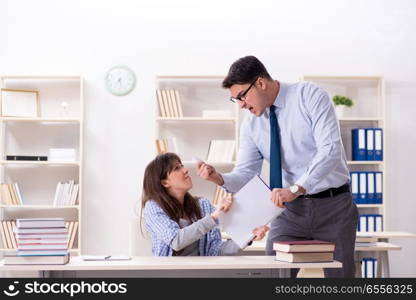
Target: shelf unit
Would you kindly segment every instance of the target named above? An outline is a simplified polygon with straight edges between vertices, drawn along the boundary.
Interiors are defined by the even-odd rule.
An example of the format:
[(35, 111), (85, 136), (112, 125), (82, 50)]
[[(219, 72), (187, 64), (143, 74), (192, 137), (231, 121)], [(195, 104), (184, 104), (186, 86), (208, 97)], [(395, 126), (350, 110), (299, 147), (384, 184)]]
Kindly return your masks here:
[(354, 104), (351, 108), (347, 108), (343, 116), (338, 116), (341, 132), (342, 139), (347, 157), (347, 163), (350, 171), (379, 171), (383, 172), (383, 204), (361, 204), (357, 205), (361, 214), (370, 213), (383, 214), (383, 230), (387, 229), (386, 214), (387, 189), (386, 180), (386, 165), (385, 161), (353, 161), (352, 156), (351, 129), (356, 128), (371, 128), (375, 127), (383, 129), (383, 143), (384, 159), (386, 156), (385, 113), (384, 81), (382, 77), (374, 76), (303, 76), (300, 80), (313, 82), (328, 92), (331, 99), (335, 95), (340, 95), (349, 97), (354, 100)]
[[(196, 157), (205, 160), (207, 156), (210, 140), (220, 139), (235, 140), (234, 160), (227, 162), (208, 162), (222, 172), (227, 172), (232, 170), (235, 165), (235, 159), (239, 141), (240, 114), (238, 105), (228, 101), (229, 96), (228, 91), (222, 88), (221, 83), (225, 76), (183, 75), (162, 75), (156, 77), (156, 89), (178, 90), (181, 100), (183, 112), (183, 117), (179, 118), (173, 118), (161, 117), (158, 101), (155, 92), (156, 114), (156, 128), (155, 139), (176, 138), (177, 151), (182, 160), (184, 165), (190, 170), (194, 185), (191, 193), (196, 196), (204, 196), (212, 201), (215, 193), (215, 185), (209, 182), (203, 180), (196, 175), (196, 162), (191, 158)], [(231, 117), (203, 117), (202, 110), (215, 110), (231, 110)]]
[[(346, 108), (343, 116), (338, 116), (342, 138), (347, 158), (347, 163), (350, 171), (381, 171), (383, 174), (383, 200), (382, 204), (357, 204), (359, 214), (379, 214), (383, 215), (383, 231), (387, 230), (386, 213), (387, 191), (386, 179), (387, 177), (385, 161), (352, 161), (352, 144), (351, 129), (356, 128), (373, 128), (375, 127), (383, 129), (383, 160), (386, 156), (386, 127), (384, 82), (383, 77), (373, 76), (303, 76), (300, 80), (313, 82), (328, 92), (331, 100), (334, 95), (339, 95), (349, 97), (354, 101), (354, 105), (350, 108)], [(355, 259), (358, 263), (364, 257), (370, 255), (378, 258), (380, 262), (378, 276), (389, 276), (389, 264), (387, 251), (394, 250), (400, 250), (401, 246), (385, 243), (377, 243), (377, 246), (356, 247), (355, 252)], [(361, 235), (373, 236), (378, 233), (364, 233)], [(381, 266), (383, 269), (383, 275), (381, 271)]]
[[(0, 220), (13, 220), (17, 218), (30, 218), (61, 217), (68, 221), (78, 221), (78, 229), (73, 248), (69, 250), (72, 255), (81, 255), (82, 223), (81, 217), (82, 213), (83, 187), (82, 183), (83, 145), (83, 109), (84, 105), (83, 80), (81, 76), (0, 76), (0, 88), (7, 88), (27, 90), (34, 90), (39, 91), (40, 117), (0, 117), (0, 182), (5, 183), (18, 182), (22, 193), (23, 205), (7, 205), (0, 201)], [(49, 148), (76, 148), (77, 158), (75, 162), (59, 161), (9, 161), (5, 160), (6, 155), (42, 155), (47, 156)], [(56, 187), (59, 181), (73, 180), (79, 184), (77, 205), (54, 206), (53, 203)], [(15, 249), (6, 249), (1, 239), (0, 254), (16, 251)], [(64, 100), (68, 104), (67, 109), (63, 110), (61, 104)]]

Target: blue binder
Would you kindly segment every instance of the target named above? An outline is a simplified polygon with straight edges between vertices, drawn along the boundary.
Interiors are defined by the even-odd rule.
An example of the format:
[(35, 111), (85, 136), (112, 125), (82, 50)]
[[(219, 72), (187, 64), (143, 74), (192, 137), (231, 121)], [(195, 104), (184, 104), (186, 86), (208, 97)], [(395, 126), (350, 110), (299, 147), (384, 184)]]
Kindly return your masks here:
[(367, 128), (366, 130), (365, 128), (366, 142), (366, 160), (372, 161), (375, 160), (374, 141), (375, 143), (374, 136), (374, 129), (372, 128)]
[(382, 232), (383, 230), (383, 216), (380, 214), (376, 214), (378, 215), (374, 215), (375, 221), (375, 231), (378, 232)]
[(375, 204), (382, 204), (383, 202), (383, 173), (381, 172), (374, 172), (375, 174)]
[(375, 258), (363, 258), (361, 262), (362, 264), (362, 277), (365, 278), (376, 278), (377, 276), (377, 259)]
[(352, 199), (353, 199), (355, 203), (359, 204), (359, 173), (357, 172), (350, 172), (350, 180), (352, 195)]
[(366, 172), (367, 178), (367, 199), (366, 199), (368, 204), (375, 204), (376, 199), (375, 194), (375, 173), (373, 172)]
[(375, 128), (374, 131), (374, 160), (379, 161), (383, 161), (383, 130), (380, 128)]
[(365, 161), (366, 159), (366, 134), (365, 129), (352, 129), (352, 160), (359, 161)]
[(358, 179), (359, 185), (359, 191), (358, 204), (366, 204), (367, 202), (367, 179), (366, 172), (358, 172), (359, 176), (359, 181)]
[(373, 214), (368, 214), (366, 215), (367, 227), (367, 232), (375, 232), (375, 215)]
[(357, 228), (358, 232), (368, 232), (367, 219), (367, 215), (363, 214), (365, 215), (359, 215), (358, 224)]

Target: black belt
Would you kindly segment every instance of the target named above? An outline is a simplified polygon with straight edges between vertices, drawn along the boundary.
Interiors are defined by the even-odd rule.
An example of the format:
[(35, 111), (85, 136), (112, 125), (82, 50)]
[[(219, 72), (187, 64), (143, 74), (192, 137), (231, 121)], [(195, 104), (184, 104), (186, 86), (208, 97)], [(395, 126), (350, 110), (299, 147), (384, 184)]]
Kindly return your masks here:
[(330, 188), (328, 189), (315, 194), (311, 194), (303, 195), (299, 196), (299, 198), (323, 198), (332, 197), (342, 193), (349, 192), (350, 192), (350, 185), (347, 183), (337, 188)]

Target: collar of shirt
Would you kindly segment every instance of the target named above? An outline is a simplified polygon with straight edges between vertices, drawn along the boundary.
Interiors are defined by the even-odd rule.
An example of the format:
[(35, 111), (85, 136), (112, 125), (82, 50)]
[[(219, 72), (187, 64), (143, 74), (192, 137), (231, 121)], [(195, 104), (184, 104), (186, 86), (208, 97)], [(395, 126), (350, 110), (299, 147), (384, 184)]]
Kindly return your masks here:
[[(277, 110), (284, 108), (285, 104), (286, 98), (287, 85), (285, 83), (279, 82), (279, 86), (280, 86), (278, 94), (273, 104), (275, 107), (276, 105)], [(268, 107), (264, 112), (264, 116), (268, 119), (270, 114), (270, 107)]]

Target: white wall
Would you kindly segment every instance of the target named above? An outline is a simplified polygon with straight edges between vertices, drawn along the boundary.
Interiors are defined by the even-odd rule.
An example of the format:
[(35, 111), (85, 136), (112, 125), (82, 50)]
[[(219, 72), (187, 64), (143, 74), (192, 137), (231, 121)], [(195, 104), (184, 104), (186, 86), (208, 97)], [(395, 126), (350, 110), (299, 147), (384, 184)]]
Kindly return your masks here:
[[(84, 228), (83, 253), (122, 253), (128, 250), (128, 221), (133, 215), (133, 207), (140, 194), (143, 169), (153, 154), (154, 110), (154, 74), (225, 74), (233, 60), (252, 53), (261, 59), (275, 78), (285, 81), (295, 81), (303, 74), (354, 75), (381, 75), (385, 77), (387, 90), (387, 136), (390, 148), (387, 154), (389, 194), (388, 217), (389, 230), (416, 231), (414, 216), (415, 206), (413, 194), (416, 144), (416, 122), (414, 122), (416, 85), (416, 21), (414, 17), (416, 2), (411, 0), (381, 1), (328, 1), (240, 1), (164, 1), (160, 0), (132, 1), (121, 0), (105, 1), (0, 1), (0, 74), (78, 74), (85, 77), (85, 113)], [(138, 80), (137, 88), (126, 97), (115, 97), (106, 92), (103, 82), (104, 73), (110, 66), (125, 63), (135, 70)], [(416, 248), (415, 239), (395, 241), (405, 247), (401, 252), (391, 254), (392, 276), (416, 276), (416, 261), (412, 258)]]

